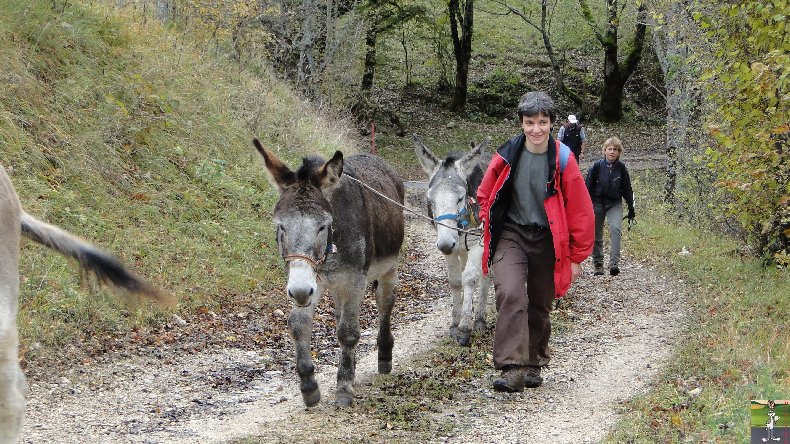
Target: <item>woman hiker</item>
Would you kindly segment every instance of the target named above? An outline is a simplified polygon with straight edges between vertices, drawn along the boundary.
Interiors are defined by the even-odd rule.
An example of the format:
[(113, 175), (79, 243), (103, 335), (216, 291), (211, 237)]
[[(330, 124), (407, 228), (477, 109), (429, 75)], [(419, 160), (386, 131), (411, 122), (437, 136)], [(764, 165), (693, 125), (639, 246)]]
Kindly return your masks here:
[(616, 137), (611, 137), (604, 142), (603, 151), (604, 158), (594, 163), (588, 172), (586, 180), (586, 185), (592, 200), (595, 217), (595, 241), (592, 255), (594, 267), (594, 275), (604, 275), (603, 233), (604, 219), (608, 220), (610, 231), (610, 252), (609, 271), (611, 276), (617, 276), (620, 272), (619, 266), (623, 215), (622, 199), (628, 206), (628, 213), (626, 217), (631, 224), (635, 217), (634, 196), (629, 174), (625, 164), (619, 161), (624, 149), (621, 140)]
[(594, 237), (594, 217), (591, 201), (577, 163), (569, 148), (551, 137), (552, 124), (556, 121), (556, 109), (552, 100), (545, 92), (529, 92), (520, 99), (518, 114), (523, 132), (500, 146), (492, 159), (477, 193), (477, 199), (481, 207), (480, 216), (484, 224), (482, 265), (485, 274), (492, 270), (495, 289), (497, 316), (494, 336), (493, 357), (495, 368), (503, 371), (493, 384), (495, 391), (522, 392), (525, 386), (532, 388), (542, 385), (541, 368), (550, 362), (548, 345), (551, 332), (550, 313), (554, 299), (565, 294), (574, 280), (581, 275), (581, 264), (591, 253)]

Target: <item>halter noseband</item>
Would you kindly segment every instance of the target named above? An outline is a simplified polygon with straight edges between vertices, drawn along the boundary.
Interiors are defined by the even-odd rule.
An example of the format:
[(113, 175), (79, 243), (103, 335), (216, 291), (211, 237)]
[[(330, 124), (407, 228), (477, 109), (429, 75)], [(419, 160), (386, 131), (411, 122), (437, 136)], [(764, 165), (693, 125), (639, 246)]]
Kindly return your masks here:
[(337, 249), (333, 242), (333, 233), (331, 225), (328, 226), (327, 246), (323, 256), (317, 260), (307, 255), (299, 253), (293, 253), (284, 255), (283, 260), (287, 263), (297, 260), (301, 260), (307, 262), (316, 273), (318, 273), (318, 269), (326, 260), (329, 254), (333, 254), (337, 253)]
[(440, 222), (444, 220), (455, 220), (459, 229), (464, 229), (468, 225), (474, 222), (474, 213), (471, 209), (471, 206), (475, 203), (473, 198), (469, 197), (467, 201), (467, 205), (462, 208), (457, 214), (448, 213), (434, 218), (434, 222)]

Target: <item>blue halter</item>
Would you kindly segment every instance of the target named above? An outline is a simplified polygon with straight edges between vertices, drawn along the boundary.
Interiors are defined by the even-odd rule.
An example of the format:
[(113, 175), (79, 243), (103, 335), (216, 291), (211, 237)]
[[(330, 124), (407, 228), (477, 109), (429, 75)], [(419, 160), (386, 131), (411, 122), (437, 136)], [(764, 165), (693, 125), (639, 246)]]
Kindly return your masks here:
[(467, 215), (467, 208), (463, 207), (457, 214), (446, 214), (436, 217), (434, 220), (438, 222), (445, 220), (453, 220), (457, 221), (459, 228), (463, 228), (470, 223), (469, 222), (468, 218), (463, 217)]

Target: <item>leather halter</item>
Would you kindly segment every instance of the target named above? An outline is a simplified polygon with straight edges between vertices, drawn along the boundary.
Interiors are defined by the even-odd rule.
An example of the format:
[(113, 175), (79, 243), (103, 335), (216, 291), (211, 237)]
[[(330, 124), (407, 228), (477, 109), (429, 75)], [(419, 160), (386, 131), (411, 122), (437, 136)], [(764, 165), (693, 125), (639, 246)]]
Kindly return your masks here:
[(326, 260), (329, 254), (337, 253), (337, 249), (333, 242), (333, 233), (331, 225), (328, 227), (327, 246), (323, 256), (317, 260), (307, 255), (300, 253), (291, 253), (283, 256), (283, 260), (287, 263), (297, 260), (302, 260), (309, 264), (316, 274), (318, 274), (318, 269)]

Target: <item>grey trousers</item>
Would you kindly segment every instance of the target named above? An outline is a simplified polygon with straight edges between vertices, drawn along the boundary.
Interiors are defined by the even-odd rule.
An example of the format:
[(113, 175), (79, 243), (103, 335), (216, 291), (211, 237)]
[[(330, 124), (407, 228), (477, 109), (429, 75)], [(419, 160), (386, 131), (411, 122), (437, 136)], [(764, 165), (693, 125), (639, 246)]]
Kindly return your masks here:
[(548, 344), (551, 331), (550, 314), (554, 297), (554, 273), (555, 255), (552, 235), (550, 229), (525, 226), (507, 222), (496, 248), (491, 267), (495, 289), (497, 316), (494, 335), (493, 358), (495, 368), (500, 369), (509, 365), (526, 365), (536, 367), (547, 365), (550, 359)]
[(594, 265), (603, 265), (604, 260), (603, 247), (603, 235), (604, 219), (608, 220), (610, 231), (610, 256), (609, 267), (619, 267), (623, 211), (622, 202), (614, 204), (609, 204), (593, 203), (593, 207), (595, 216), (595, 240), (592, 255)]

